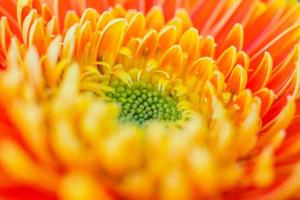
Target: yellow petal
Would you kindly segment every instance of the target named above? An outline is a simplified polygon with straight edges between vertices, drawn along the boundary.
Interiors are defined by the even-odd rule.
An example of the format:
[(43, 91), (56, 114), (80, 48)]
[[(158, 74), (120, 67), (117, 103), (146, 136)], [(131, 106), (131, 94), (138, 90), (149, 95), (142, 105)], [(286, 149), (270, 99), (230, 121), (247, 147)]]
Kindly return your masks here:
[(264, 187), (270, 185), (273, 181), (274, 177), (273, 160), (273, 153), (271, 149), (266, 149), (259, 155), (257, 163), (254, 170), (254, 180), (257, 186), (260, 187)]
[(155, 6), (147, 13), (146, 18), (146, 27), (148, 28), (152, 28), (158, 30), (160, 30), (163, 26), (165, 22), (161, 7)]
[[(112, 66), (115, 62), (115, 60), (123, 42), (124, 37), (127, 24), (127, 22), (123, 19), (116, 19), (111, 21), (105, 26), (100, 40), (100, 44), (99, 55), (101, 60), (107, 63)], [(114, 34), (117, 33), (119, 34)]]
[(159, 33), (159, 46), (162, 51), (164, 51), (171, 47), (173, 45), (174, 45), (177, 39), (178, 35), (178, 31), (176, 27), (169, 25), (171, 26), (167, 26), (163, 27)]
[(130, 21), (127, 28), (125, 37), (124, 41), (125, 45), (131, 38), (140, 37), (141, 37), (144, 32), (146, 24), (146, 22), (145, 18), (143, 14), (139, 12), (139, 13), (136, 14)]
[(180, 39), (179, 44), (182, 48), (182, 49), (187, 55), (187, 65), (188, 65), (198, 56), (200, 41), (198, 30), (194, 28), (191, 28), (184, 32)]
[(163, 56), (162, 59), (160, 66), (161, 68), (162, 69), (168, 72), (169, 72), (170, 75), (179, 75), (182, 73), (183, 57), (183, 53), (182, 48), (178, 45), (174, 45), (174, 46), (167, 50)]
[(59, 186), (59, 193), (62, 200), (81, 200), (86, 199), (86, 200), (90, 199), (90, 200), (94, 199), (94, 200), (98, 199), (105, 200), (111, 200), (111, 198), (106, 194), (101, 186), (95, 179), (92, 174), (88, 174), (78, 171), (72, 171), (65, 175), (62, 180)]

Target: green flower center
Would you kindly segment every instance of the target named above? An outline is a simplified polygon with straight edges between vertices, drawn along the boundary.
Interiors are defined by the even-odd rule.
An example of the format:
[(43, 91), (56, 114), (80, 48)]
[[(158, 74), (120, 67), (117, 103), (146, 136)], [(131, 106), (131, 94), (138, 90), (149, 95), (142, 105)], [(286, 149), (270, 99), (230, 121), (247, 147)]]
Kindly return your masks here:
[(142, 124), (146, 122), (151, 120), (168, 121), (175, 121), (181, 118), (181, 113), (177, 106), (177, 100), (170, 95), (160, 92), (151, 85), (141, 81), (140, 82), (136, 82), (129, 86), (125, 84), (120, 81), (114, 80), (110, 86), (114, 88), (114, 92), (107, 92), (106, 95), (108, 97), (113, 101), (118, 103), (121, 106), (120, 119), (123, 122), (137, 122), (138, 124)]

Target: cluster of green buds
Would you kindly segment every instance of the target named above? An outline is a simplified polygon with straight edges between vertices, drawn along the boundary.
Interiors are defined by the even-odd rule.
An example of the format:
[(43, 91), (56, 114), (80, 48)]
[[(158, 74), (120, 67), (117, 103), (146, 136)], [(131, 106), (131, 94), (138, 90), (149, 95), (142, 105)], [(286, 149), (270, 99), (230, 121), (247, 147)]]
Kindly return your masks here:
[(146, 83), (142, 81), (136, 82), (129, 86), (122, 82), (123, 81), (115, 80), (111, 82), (111, 86), (115, 90), (112, 92), (107, 92), (106, 95), (108, 97), (113, 101), (118, 103), (121, 107), (120, 120), (124, 122), (137, 122), (138, 124), (142, 124), (146, 122), (151, 120), (168, 121), (175, 121), (181, 118), (181, 113), (177, 106), (177, 100), (169, 94), (166, 94), (157, 90), (153, 85)]

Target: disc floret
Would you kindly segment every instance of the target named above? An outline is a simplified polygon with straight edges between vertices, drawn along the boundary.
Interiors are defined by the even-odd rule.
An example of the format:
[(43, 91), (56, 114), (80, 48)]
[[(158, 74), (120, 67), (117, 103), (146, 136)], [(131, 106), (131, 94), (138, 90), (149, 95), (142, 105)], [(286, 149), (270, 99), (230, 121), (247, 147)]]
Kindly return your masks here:
[(179, 104), (176, 98), (170, 94), (158, 91), (154, 86), (143, 81), (139, 81), (134, 83), (130, 85), (127, 85), (121, 81), (115, 80), (110, 84), (114, 88), (114, 92), (107, 92), (106, 95), (108, 97), (113, 101), (118, 103), (121, 107), (120, 116), (120, 120), (123, 122), (136, 122), (142, 124), (148, 121), (154, 120), (165, 121), (175, 121), (181, 118), (181, 112), (177, 105)]

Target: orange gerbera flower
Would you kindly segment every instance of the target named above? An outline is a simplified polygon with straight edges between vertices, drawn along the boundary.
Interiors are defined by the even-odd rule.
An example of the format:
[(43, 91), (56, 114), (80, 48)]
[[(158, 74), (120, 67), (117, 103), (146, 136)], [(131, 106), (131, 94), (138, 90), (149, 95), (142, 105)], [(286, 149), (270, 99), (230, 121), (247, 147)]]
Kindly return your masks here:
[(42, 200), (182, 200), (211, 199), (300, 199), (300, 102), (299, 98), (300, 78), (300, 5), (297, 1), (223, 0), (125, 0), (121, 1), (105, 0), (2, 0), (0, 7), (0, 109), (0, 199), (13, 200), (19, 199)]

